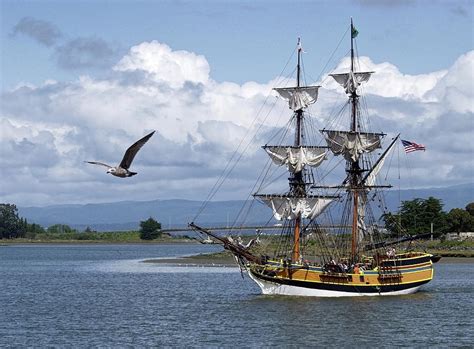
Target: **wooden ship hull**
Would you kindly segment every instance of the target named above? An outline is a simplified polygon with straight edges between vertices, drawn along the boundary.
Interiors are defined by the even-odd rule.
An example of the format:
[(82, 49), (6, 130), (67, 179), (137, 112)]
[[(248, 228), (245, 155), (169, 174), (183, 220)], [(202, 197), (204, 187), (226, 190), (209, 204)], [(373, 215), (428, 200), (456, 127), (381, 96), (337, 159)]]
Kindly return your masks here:
[(395, 259), (388, 259), (381, 261), (380, 266), (357, 273), (329, 271), (320, 266), (314, 266), (306, 264), (298, 264), (292, 265), (284, 264), (280, 261), (269, 260), (264, 264), (249, 264), (247, 269), (249, 277), (260, 287), (263, 294), (273, 295), (331, 297), (354, 296), (374, 296), (405, 295), (417, 292), (420, 287), (432, 280), (434, 272), (432, 259), (433, 255), (425, 253), (417, 252), (397, 255)]

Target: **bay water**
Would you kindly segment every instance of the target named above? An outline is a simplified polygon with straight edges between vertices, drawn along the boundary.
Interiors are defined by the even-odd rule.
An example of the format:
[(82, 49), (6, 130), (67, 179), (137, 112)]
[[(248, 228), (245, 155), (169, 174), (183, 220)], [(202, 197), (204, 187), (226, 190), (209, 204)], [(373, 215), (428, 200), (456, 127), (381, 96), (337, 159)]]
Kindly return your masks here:
[(404, 296), (345, 298), (315, 298), (272, 296), (261, 295), (258, 287), (235, 267), (201, 266), (178, 266), (142, 262), (146, 260), (220, 251), (221, 247), (213, 245), (185, 244), (84, 244), (77, 245), (56, 244), (21, 244), (0, 246), (0, 347), (11, 348), (37, 347), (68, 348), (100, 347), (104, 348), (163, 347), (233, 348), (282, 347), (360, 348), (365, 347), (391, 348), (395, 347), (472, 348), (474, 344), (474, 263), (467, 259), (454, 262), (443, 260), (436, 265), (435, 279), (415, 294)]

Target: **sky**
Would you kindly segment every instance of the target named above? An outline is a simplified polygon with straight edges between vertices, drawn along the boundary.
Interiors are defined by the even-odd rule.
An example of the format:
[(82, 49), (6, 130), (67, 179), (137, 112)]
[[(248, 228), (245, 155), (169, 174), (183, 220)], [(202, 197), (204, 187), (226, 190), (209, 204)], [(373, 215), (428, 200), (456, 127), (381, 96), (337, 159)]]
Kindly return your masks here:
[[(0, 0), (1, 29), (0, 98), (0, 201), (25, 206), (43, 206), (55, 204), (109, 202), (129, 200), (179, 199), (204, 200), (239, 146), (239, 163), (214, 199), (245, 199), (254, 185), (265, 156), (259, 148), (292, 114), (270, 91), (292, 75), (297, 38), (302, 38), (305, 81), (322, 85), (319, 101), (311, 108), (311, 116), (324, 126), (338, 102), (344, 104), (345, 92), (326, 77), (329, 72), (346, 67), (349, 48), (348, 28), (351, 16), (359, 32), (356, 47), (361, 67), (376, 72), (364, 88), (370, 122), (380, 131), (425, 144), (428, 151), (408, 154), (401, 163), (411, 179), (398, 185), (413, 188), (443, 186), (474, 182), (474, 101), (473, 1), (412, 1), (408, 0), (306, 1), (136, 1), (130, 0), (44, 1)], [(157, 132), (136, 156), (132, 167), (139, 175), (125, 179), (108, 176), (103, 168), (85, 164), (84, 159), (118, 164), (126, 147), (152, 130)]]

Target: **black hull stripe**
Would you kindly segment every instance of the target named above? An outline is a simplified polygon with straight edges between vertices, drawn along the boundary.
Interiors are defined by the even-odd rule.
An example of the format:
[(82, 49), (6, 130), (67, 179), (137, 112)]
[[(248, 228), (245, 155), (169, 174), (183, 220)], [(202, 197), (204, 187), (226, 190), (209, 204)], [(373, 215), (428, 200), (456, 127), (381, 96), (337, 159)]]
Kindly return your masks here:
[(422, 256), (424, 257), (410, 259), (404, 260), (405, 259), (397, 260), (396, 259), (390, 260), (386, 260), (382, 261), (381, 265), (384, 266), (403, 266), (414, 265), (428, 262), (431, 260), (430, 256)]
[(287, 285), (311, 289), (315, 289), (356, 293), (383, 293), (396, 291), (400, 291), (419, 286), (427, 283), (431, 280), (425, 280), (423, 281), (405, 284), (392, 284), (377, 286), (363, 286), (347, 285), (312, 282), (296, 280), (274, 278), (255, 273), (251, 271), (252, 275), (258, 279), (282, 285)]

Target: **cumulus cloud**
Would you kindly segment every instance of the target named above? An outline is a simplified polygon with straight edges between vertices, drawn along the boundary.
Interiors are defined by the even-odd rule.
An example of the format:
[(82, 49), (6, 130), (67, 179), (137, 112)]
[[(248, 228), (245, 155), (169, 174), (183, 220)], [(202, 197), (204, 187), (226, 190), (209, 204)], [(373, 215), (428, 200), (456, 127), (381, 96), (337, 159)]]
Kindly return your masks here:
[(441, 105), (446, 109), (448, 109), (463, 113), (466, 112), (474, 112), (474, 56), (474, 51), (471, 51), (461, 56), (460, 56), (446, 74), (441, 77), (436, 85), (431, 90), (426, 93), (427, 97), (431, 97), (435, 101), (439, 103), (446, 102), (446, 105)]
[(41, 44), (49, 47), (55, 44), (62, 35), (59, 29), (53, 24), (49, 22), (37, 19), (30, 17), (24, 17), (13, 27), (12, 34), (14, 36), (18, 34), (22, 34), (27, 36), (35, 40)]
[(170, 47), (156, 41), (151, 42), (146, 42), (131, 48), (130, 52), (118, 62), (114, 69), (118, 71), (143, 71), (149, 73), (151, 78), (157, 81), (167, 84), (173, 88), (180, 88), (187, 81), (195, 83), (208, 83), (210, 68), (207, 61), (203, 56), (187, 51), (172, 51)]
[[(101, 79), (85, 75), (69, 83), (50, 81), (40, 86), (24, 85), (2, 93), (0, 119), (3, 186), (2, 198), (21, 205), (30, 204), (42, 205), (50, 203), (112, 201), (127, 199), (144, 200), (160, 198), (204, 199), (239, 144), (243, 158), (230, 177), (230, 186), (222, 189), (220, 199), (229, 199), (246, 197), (267, 157), (258, 147), (268, 142), (276, 127), (284, 125), (291, 115), (286, 103), (268, 95), (278, 79), (262, 84), (248, 82), (241, 85), (230, 82), (218, 83), (211, 78), (209, 64), (203, 56), (188, 51), (175, 51), (165, 44), (154, 41), (135, 46), (111, 68), (109, 76)], [(430, 186), (470, 182), (474, 169), (473, 158), (474, 144), (472, 139), (473, 123), (472, 89), (473, 73), (473, 52), (467, 52), (446, 70), (420, 75), (406, 75), (389, 62), (375, 63), (367, 57), (360, 57), (360, 69), (377, 71), (364, 88), (370, 121), (379, 130), (394, 134), (400, 131), (406, 138), (424, 143), (429, 150), (425, 153), (416, 153), (416, 160), (412, 165), (415, 186)], [(100, 168), (84, 165), (83, 160), (95, 160), (114, 164), (119, 162), (126, 146), (151, 130), (158, 130), (138, 155), (132, 167), (140, 174), (125, 181), (106, 175)], [(344, 104), (346, 100), (343, 90), (330, 79), (323, 79), (319, 102), (309, 110), (315, 121), (324, 126), (336, 103)], [(347, 60), (342, 60), (338, 68), (339, 72), (347, 67)]]

